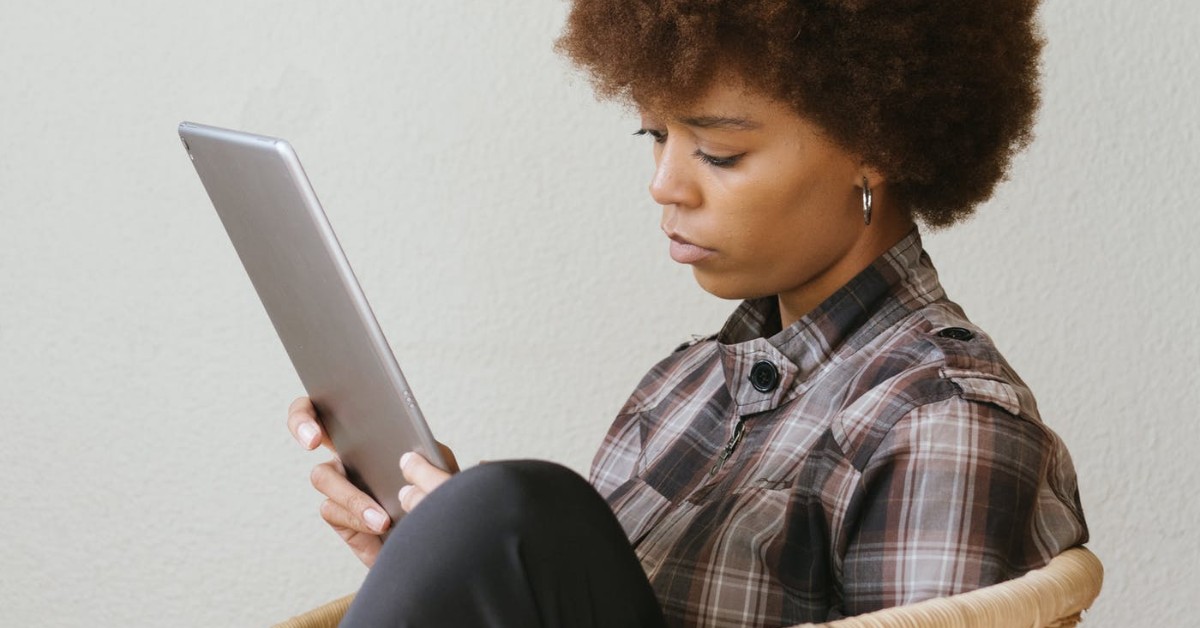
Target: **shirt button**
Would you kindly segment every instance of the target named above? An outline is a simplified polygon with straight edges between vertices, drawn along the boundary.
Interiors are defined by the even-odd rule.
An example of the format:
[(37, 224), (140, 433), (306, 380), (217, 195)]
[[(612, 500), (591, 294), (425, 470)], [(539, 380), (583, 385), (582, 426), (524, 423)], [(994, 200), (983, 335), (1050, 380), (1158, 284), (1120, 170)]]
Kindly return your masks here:
[(775, 365), (768, 361), (763, 360), (754, 364), (750, 373), (749, 379), (754, 388), (760, 392), (767, 393), (772, 391), (779, 385), (779, 373)]
[(966, 329), (958, 327), (949, 327), (939, 331), (936, 335), (940, 337), (962, 341), (967, 341), (972, 340), (974, 336), (973, 333)]

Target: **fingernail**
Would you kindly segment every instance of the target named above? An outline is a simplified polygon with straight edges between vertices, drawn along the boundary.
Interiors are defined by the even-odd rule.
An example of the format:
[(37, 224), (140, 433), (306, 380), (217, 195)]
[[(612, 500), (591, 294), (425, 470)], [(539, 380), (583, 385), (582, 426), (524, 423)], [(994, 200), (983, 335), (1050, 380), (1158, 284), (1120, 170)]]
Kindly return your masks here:
[(411, 459), (413, 455), (412, 452), (408, 452), (403, 454), (399, 462), (400, 468), (403, 470)]
[(317, 426), (311, 423), (303, 423), (297, 429), (299, 443), (306, 447), (311, 445), (317, 437), (319, 433)]
[(363, 513), (363, 518), (372, 529), (379, 531), (383, 529), (387, 522), (387, 517), (381, 512), (373, 508), (368, 508)]
[(402, 504), (406, 497), (412, 490), (412, 485), (406, 485), (400, 489), (398, 493), (398, 498)]

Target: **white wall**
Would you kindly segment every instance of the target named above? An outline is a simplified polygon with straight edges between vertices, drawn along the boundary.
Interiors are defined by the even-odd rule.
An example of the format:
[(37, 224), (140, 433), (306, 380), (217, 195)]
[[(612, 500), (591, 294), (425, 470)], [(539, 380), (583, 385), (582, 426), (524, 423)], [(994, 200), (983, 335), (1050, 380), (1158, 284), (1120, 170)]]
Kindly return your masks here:
[[(714, 331), (733, 305), (706, 296), (666, 257), (654, 206), (645, 192), (651, 165), (646, 141), (628, 136), (637, 122), (616, 106), (599, 104), (549, 48), (567, 7), (561, 2), (124, 2), (0, 2), (0, 488), (0, 607), (5, 625), (263, 625), (354, 589), (365, 572), (320, 521), (306, 473), (319, 457), (301, 452), (283, 428), (284, 408), (301, 388), (175, 136), (175, 124), (188, 119), (289, 137), (297, 147), (436, 432), (466, 461), (517, 456), (553, 458), (583, 471), (610, 418), (646, 368), (688, 334)], [(1036, 145), (1019, 161), (1010, 182), (975, 221), (927, 239), (950, 292), (990, 331), (1039, 395), (1044, 415), (1074, 451), (1096, 550), (1108, 567), (1107, 586), (1088, 623), (1095, 626), (1182, 625), (1195, 617), (1198, 500), (1194, 498), (1200, 344), (1196, 190), (1200, 129), (1195, 116), (1198, 9), (1188, 0), (1095, 1), (1048, 4), (1045, 104)]]

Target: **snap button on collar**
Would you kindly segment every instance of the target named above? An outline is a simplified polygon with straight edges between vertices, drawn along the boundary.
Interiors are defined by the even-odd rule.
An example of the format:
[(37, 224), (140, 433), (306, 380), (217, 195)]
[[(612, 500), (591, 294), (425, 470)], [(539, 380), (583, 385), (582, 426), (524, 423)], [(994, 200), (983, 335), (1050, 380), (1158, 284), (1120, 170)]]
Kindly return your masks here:
[(973, 333), (966, 329), (958, 327), (949, 327), (939, 331), (936, 335), (940, 337), (962, 341), (968, 341), (972, 340), (974, 336)]
[(778, 386), (780, 379), (779, 372), (776, 366), (769, 361), (763, 360), (753, 364), (750, 373), (749, 380), (754, 388), (759, 392), (766, 393), (773, 391)]

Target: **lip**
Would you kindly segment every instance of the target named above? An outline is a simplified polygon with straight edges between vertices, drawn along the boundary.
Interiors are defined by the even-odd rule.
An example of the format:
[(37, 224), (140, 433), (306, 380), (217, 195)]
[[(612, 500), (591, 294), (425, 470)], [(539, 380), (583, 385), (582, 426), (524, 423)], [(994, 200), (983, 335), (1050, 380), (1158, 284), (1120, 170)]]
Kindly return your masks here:
[(714, 255), (716, 251), (695, 244), (679, 234), (663, 229), (670, 241), (670, 248), (669, 250), (671, 258), (678, 263), (687, 264), (694, 264), (704, 260)]

